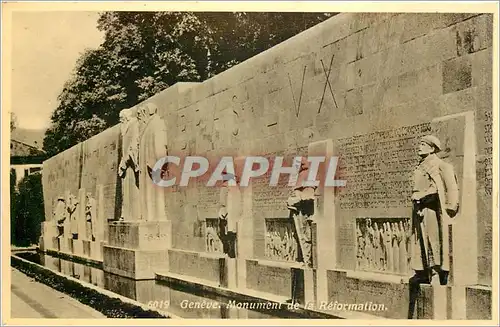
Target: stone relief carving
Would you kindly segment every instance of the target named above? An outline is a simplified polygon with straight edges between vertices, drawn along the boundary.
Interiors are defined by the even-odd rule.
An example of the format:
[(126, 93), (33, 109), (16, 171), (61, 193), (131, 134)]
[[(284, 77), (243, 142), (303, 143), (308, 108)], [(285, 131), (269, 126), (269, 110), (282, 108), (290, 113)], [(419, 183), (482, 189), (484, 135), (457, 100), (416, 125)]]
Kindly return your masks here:
[(120, 112), (122, 147), (122, 157), (120, 162), (118, 174), (122, 179), (122, 201), (121, 220), (135, 220), (139, 219), (139, 203), (137, 200), (139, 197), (139, 125), (138, 120), (132, 109), (125, 109)]
[(217, 252), (226, 254), (231, 258), (236, 257), (236, 232), (228, 229), (228, 219), (229, 211), (228, 213), (229, 190), (227, 182), (230, 179), (234, 179), (237, 183), (238, 181), (236, 176), (224, 173), (224, 181), (220, 190), (219, 197), (219, 204), (218, 219), (206, 219), (206, 236), (207, 252)]
[(87, 193), (86, 196), (85, 212), (86, 226), (86, 238), (89, 240), (95, 241), (96, 240), (96, 236), (97, 220), (96, 222), (97, 211), (96, 200), (93, 198), (91, 193)]
[(53, 210), (53, 219), (56, 223), (58, 230), (58, 237), (63, 235), (64, 233), (64, 223), (68, 216), (68, 213), (66, 207), (66, 199), (62, 196), (58, 196)]
[(405, 274), (409, 273), (409, 245), (410, 235), (409, 218), (357, 218), (355, 228), (356, 236), (356, 269), (366, 271), (379, 271), (396, 274)]
[(68, 216), (70, 223), (70, 230), (72, 235), (74, 239), (78, 238), (78, 227), (77, 214), (75, 213), (79, 204), (77, 197), (70, 193), (69, 194), (66, 200), (66, 208)]
[(207, 218), (205, 222), (206, 222), (206, 235), (205, 239), (206, 243), (206, 251), (213, 253), (223, 253), (223, 244), (221, 239), (219, 235), (219, 231), (220, 227), (218, 218)]
[(312, 242), (313, 235), (312, 234), (316, 201), (316, 193), (317, 187), (302, 186), (303, 182), (308, 181), (309, 165), (308, 161), (303, 158), (301, 162), (294, 162), (294, 165), (299, 165), (299, 172), (296, 187), (293, 188), (291, 196), (287, 200), (287, 206), (289, 210), (291, 219), (294, 225), (294, 230), (297, 236), (301, 255), (301, 260), (305, 266), (310, 268), (313, 267)]
[(298, 254), (299, 246), (293, 224), (289, 220), (277, 218), (275, 219), (266, 219), (265, 256), (267, 258), (274, 260), (294, 262), (298, 261)]
[(139, 164), (139, 178), (140, 182), (139, 195), (139, 200), (142, 206), (140, 212), (141, 219), (149, 221), (160, 220), (166, 220), (165, 205), (165, 198), (164, 194), (153, 182), (153, 167), (159, 159), (167, 155), (167, 134), (165, 122), (158, 114), (158, 109), (156, 105), (152, 103), (147, 103), (139, 107), (137, 116), (140, 121), (139, 152), (138, 160)]

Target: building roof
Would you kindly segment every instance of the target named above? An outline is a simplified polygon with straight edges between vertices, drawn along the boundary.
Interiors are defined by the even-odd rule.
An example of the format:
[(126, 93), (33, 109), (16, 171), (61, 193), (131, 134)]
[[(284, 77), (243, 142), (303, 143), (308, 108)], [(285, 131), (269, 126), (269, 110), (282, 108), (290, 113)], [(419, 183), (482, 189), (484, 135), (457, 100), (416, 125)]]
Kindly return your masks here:
[(11, 139), (11, 143), (10, 148), (11, 146), (10, 163), (11, 165), (30, 164), (41, 164), (47, 157), (45, 152), (35, 147), (20, 141)]
[(13, 157), (21, 157), (38, 156), (46, 154), (41, 150), (35, 147), (25, 143), (17, 140), (11, 139), (10, 149), (11, 151), (10, 156)]
[(11, 139), (15, 140), (36, 148), (40, 149), (42, 148), (45, 131), (44, 129), (29, 129), (18, 127), (11, 132)]

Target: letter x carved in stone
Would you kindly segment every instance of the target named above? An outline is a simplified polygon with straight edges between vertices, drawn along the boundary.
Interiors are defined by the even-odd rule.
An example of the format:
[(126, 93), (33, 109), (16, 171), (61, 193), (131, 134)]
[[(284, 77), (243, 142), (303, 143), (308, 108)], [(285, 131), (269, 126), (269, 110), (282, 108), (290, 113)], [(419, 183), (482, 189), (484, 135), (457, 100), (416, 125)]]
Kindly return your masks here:
[(328, 70), (327, 72), (327, 70), (322, 59), (320, 60), (323, 68), (324, 73), (326, 78), (323, 91), (322, 96), (320, 103), (319, 108), (317, 113), (319, 114), (321, 110), (322, 104), (323, 104), (327, 86), (327, 84), (329, 88), (333, 98), (336, 108), (338, 108), (338, 107), (332, 87), (329, 79), (331, 72), (334, 55), (332, 55)]

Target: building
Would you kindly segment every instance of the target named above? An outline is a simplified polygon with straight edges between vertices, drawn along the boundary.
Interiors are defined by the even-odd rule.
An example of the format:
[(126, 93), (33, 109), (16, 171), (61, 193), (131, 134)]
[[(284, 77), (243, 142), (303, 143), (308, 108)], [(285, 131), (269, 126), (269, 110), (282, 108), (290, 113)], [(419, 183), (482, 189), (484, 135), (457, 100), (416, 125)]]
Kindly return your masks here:
[(11, 139), (10, 149), (11, 149), (10, 159), (11, 171), (15, 171), (16, 181), (16, 185), (25, 177), (29, 175), (42, 170), (42, 164), (46, 157), (45, 152), (34, 146), (15, 139)]

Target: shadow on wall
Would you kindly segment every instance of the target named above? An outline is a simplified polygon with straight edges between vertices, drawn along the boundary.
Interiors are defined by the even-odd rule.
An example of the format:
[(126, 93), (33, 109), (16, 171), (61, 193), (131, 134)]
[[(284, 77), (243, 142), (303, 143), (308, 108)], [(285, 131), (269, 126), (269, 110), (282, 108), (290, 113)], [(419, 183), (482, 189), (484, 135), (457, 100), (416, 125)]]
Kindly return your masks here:
[(11, 173), (11, 201), (11, 244), (18, 246), (29, 246), (33, 244), (38, 244), (39, 238), (41, 234), (41, 224), (44, 220), (44, 206), (41, 177), (41, 173), (36, 173), (26, 176), (20, 181), (16, 191), (15, 184), (15, 174)]
[[(115, 174), (116, 181), (115, 188), (115, 198), (114, 215), (113, 219), (118, 220), (122, 215), (122, 201), (123, 203), (122, 194), (122, 178), (120, 178), (118, 174)], [(122, 139), (120, 136), (118, 139), (118, 147), (116, 163), (117, 162), (119, 166), (119, 164), (121, 160), (123, 151), (123, 144)], [(109, 217), (104, 218), (108, 220)], [(117, 171), (120, 169), (118, 166)]]

